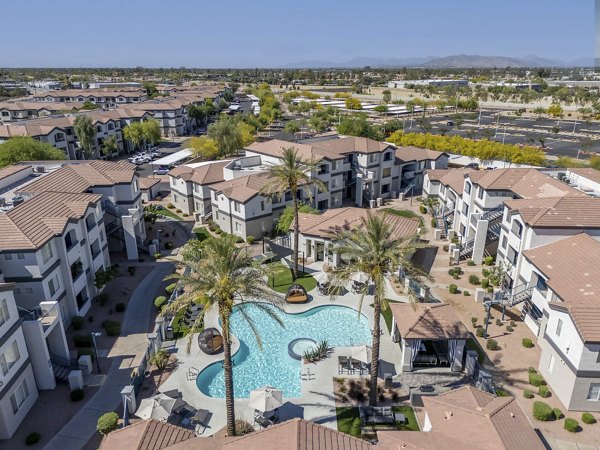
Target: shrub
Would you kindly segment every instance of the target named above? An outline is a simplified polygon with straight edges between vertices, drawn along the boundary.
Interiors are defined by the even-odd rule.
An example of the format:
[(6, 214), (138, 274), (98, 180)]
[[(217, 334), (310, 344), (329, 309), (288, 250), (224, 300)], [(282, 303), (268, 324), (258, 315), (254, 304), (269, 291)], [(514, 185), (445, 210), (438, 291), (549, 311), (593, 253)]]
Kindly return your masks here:
[(97, 429), (101, 434), (105, 435), (117, 429), (119, 416), (114, 412), (107, 412), (101, 416), (98, 420), (97, 425)]
[(169, 285), (165, 288), (166, 293), (170, 295), (173, 293), (177, 286), (177, 283), (173, 283)]
[(510, 393), (508, 391), (500, 389), (496, 389), (495, 392), (496, 396), (501, 397), (509, 397), (510, 395)]
[(534, 345), (531, 339), (529, 338), (524, 338), (523, 337), (522, 342), (523, 347), (528, 348), (532, 348)]
[(469, 291), (465, 290), (464, 289), (463, 294), (464, 296), (468, 296), (470, 295)]
[(176, 208), (174, 207), (176, 206), (172, 203), (168, 203), (167, 206), (167, 208), (172, 209)]
[(579, 424), (577, 420), (570, 418), (566, 418), (564, 421), (564, 429), (565, 429), (570, 432), (574, 433), (579, 431)]
[(528, 372), (529, 374), (533, 374), (537, 373), (537, 371), (534, 367), (530, 366), (528, 368)]
[(484, 277), (488, 277), (490, 274), (490, 270), (483, 268), (482, 270), (482, 274)]
[(506, 328), (506, 331), (509, 332), (513, 332), (513, 326), (512, 328), (509, 324)]
[(532, 390), (524, 390), (523, 395), (525, 398), (529, 399), (534, 398), (534, 394), (530, 391)]
[(91, 348), (79, 348), (77, 352), (77, 358), (82, 357), (80, 356), (86, 355), (91, 357), (94, 358), (95, 354), (94, 350)]
[(476, 317), (471, 317), (471, 321), (473, 326), (475, 326), (478, 320), (478, 318)]
[(497, 341), (494, 339), (489, 339), (486, 344), (486, 348), (493, 351), (498, 350), (499, 346)]
[(422, 214), (426, 214), (427, 213), (427, 209), (426, 206), (422, 205), (420, 205), (419, 209)]
[(483, 337), (485, 332), (484, 328), (480, 327), (482, 328), (477, 328), (476, 332), (476, 336), (479, 337)]
[(164, 296), (159, 296), (155, 298), (154, 303), (155, 307), (160, 310), (161, 310), (164, 305), (166, 304), (167, 300), (168, 299)]
[(173, 242), (166, 242), (165, 245), (165, 249), (169, 250), (173, 249), (174, 245)]
[(133, 276), (135, 275), (136, 267), (134, 266), (130, 266), (128, 267), (128, 271), (132, 277)]
[(40, 438), (41, 440), (41, 436), (40, 434), (36, 432), (31, 432), (33, 433), (28, 434), (25, 440), (25, 445), (30, 446), (34, 445), (39, 442)]
[(252, 245), (255, 241), (255, 237), (250, 235), (248, 237), (247, 235), (246, 242), (250, 245)]
[(510, 326), (514, 327), (512, 328), (516, 327), (516, 325), (515, 321), (510, 320), (512, 321), (510, 321)]
[(562, 411), (558, 408), (554, 408), (553, 411), (554, 414), (556, 419), (562, 419), (564, 417)]
[(542, 375), (537, 373), (530, 373), (529, 376), (529, 384), (530, 384), (535, 387), (539, 387), (545, 384), (545, 382)]
[(74, 344), (76, 348), (83, 348), (87, 347), (88, 348), (92, 346), (92, 339), (91, 335), (74, 335), (73, 338)]
[(449, 250), (449, 245), (443, 245), (443, 247), (442, 247), (444, 252), (448, 252)]
[(582, 414), (582, 419), (581, 419), (584, 424), (586, 424), (590, 425), (596, 423), (596, 419), (595, 418), (591, 413), (587, 412), (586, 412)]
[(182, 214), (182, 210), (178, 208), (177, 210), (176, 208), (176, 212), (180, 214), (181, 212)]
[(493, 265), (494, 258), (492, 256), (488, 256), (483, 259), (485, 265), (489, 266)]
[(503, 326), (503, 323), (501, 319), (499, 317), (495, 322), (496, 326), (500, 327)]
[(76, 402), (80, 401), (84, 398), (85, 394), (83, 390), (78, 388), (72, 391), (71, 391), (70, 395), (71, 401)]
[(255, 431), (253, 425), (250, 423), (246, 421), (241, 419), (237, 419), (235, 422), (235, 426), (236, 436), (242, 436), (251, 433)]
[(469, 259), (467, 262), (467, 266), (475, 266), (476, 264), (473, 260)]
[(244, 239), (242, 237), (238, 236), (236, 238), (236, 243), (243, 243), (244, 241)]
[(484, 278), (481, 280), (481, 284), (482, 288), (489, 288), (490, 284), (489, 280), (488, 278)]
[(117, 303), (115, 307), (115, 311), (120, 313), (125, 311), (126, 307), (125, 303), (121, 302), (119, 303)]
[(97, 297), (99, 298), (100, 306), (105, 306), (109, 299), (109, 295), (106, 293), (102, 293)]
[(219, 228), (217, 228), (214, 230), (215, 234), (220, 235), (222, 232), (223, 231)]
[(456, 284), (450, 284), (448, 289), (451, 294), (456, 294), (458, 292), (458, 288)]
[(185, 213), (184, 212), (183, 217), (189, 217), (189, 214)]
[(105, 329), (108, 336), (117, 336), (119, 335), (121, 330), (121, 326), (120, 322), (108, 320), (104, 322), (103, 326)]
[(72, 325), (74, 330), (80, 330), (83, 326), (85, 321), (84, 317), (80, 316), (74, 316), (72, 320)]
[(437, 226), (437, 220), (434, 218), (431, 219), (431, 224), (432, 228), (436, 228)]
[(548, 398), (550, 395), (550, 391), (548, 387), (544, 385), (540, 385), (538, 389), (538, 395), (543, 398)]
[(469, 276), (469, 283), (473, 285), (478, 285), (480, 284), (480, 280), (478, 276), (474, 274), (473, 274)]
[(167, 352), (163, 349), (161, 349), (152, 355), (149, 361), (152, 365), (155, 365), (158, 369), (162, 370), (166, 368), (169, 360), (169, 356)]
[(535, 401), (533, 404), (533, 415), (535, 419), (542, 421), (550, 421), (555, 419), (554, 411), (549, 405), (544, 402), (540, 401)]
[(153, 254), (153, 257), (156, 259), (158, 259), (162, 257), (162, 254), (159, 252), (157, 252)]
[(454, 273), (453, 276), (454, 279), (459, 279), (459, 275), (458, 273)]

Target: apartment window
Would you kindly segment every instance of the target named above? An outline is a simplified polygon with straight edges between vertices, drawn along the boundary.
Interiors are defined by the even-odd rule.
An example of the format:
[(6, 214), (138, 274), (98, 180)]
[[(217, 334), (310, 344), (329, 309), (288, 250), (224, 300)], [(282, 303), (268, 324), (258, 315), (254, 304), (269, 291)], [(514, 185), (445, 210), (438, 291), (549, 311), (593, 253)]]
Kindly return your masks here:
[(14, 288), (13, 290), (14, 294), (19, 294), (20, 296), (21, 292), (21, 289), (19, 288)]
[(177, 202), (178, 201), (178, 197), (175, 193), (174, 195), (174, 202)]
[(328, 173), (328, 166), (327, 164), (323, 164), (319, 166), (318, 175), (319, 173), (319, 175)]
[(556, 330), (556, 335), (559, 336), (560, 336), (562, 328), (563, 323), (562, 319), (558, 319)]
[(215, 219), (218, 220), (219, 220), (219, 212), (217, 211), (215, 211)]
[(20, 354), (17, 342), (15, 339), (12, 343), (0, 357), (0, 369), (5, 377), (12, 367), (18, 362), (20, 358)]
[(45, 263), (53, 257), (53, 252), (51, 242), (47, 242), (42, 248), (41, 251), (43, 263)]
[(236, 212), (240, 212), (240, 203), (236, 201), (234, 201), (234, 211)]
[(391, 168), (387, 167), (389, 168), (384, 168), (382, 172), (382, 177), (387, 177), (391, 176)]
[(21, 260), (25, 259), (24, 253), (17, 253), (17, 257), (20, 261)]
[(372, 154), (370, 155), (369, 156), (368, 161), (371, 162), (375, 162), (377, 159), (377, 154)]
[(386, 185), (382, 185), (382, 194), (389, 193), (390, 191), (390, 184), (384, 184)]
[(28, 294), (33, 294), (33, 289), (28, 287), (29, 288), (25, 288), (25, 293)]
[(464, 216), (468, 215), (469, 207), (470, 206), (466, 203), (464, 203), (462, 208), (462, 212)]
[(237, 221), (235, 224), (235, 230), (238, 231), (240, 230), (240, 225)]
[(541, 276), (536, 274), (537, 275), (536, 288), (540, 292), (545, 294), (547, 292), (548, 286), (547, 288), (547, 283)]
[(335, 171), (337, 168), (337, 161), (332, 161), (332, 171)]
[(511, 263), (514, 267), (516, 265), (517, 259), (517, 254), (516, 250), (513, 249), (511, 245), (510, 247), (509, 245), (507, 253), (507, 258)]
[(591, 383), (590, 386), (587, 398), (587, 400), (597, 401), (600, 400), (600, 383)]
[(484, 191), (482, 187), (479, 187), (478, 190), (478, 199), (483, 199), (484, 195)]
[(466, 228), (464, 224), (461, 224), (460, 227), (460, 235), (464, 237), (465, 237)]
[(5, 299), (2, 299), (0, 303), (0, 327), (4, 324), (10, 319), (10, 315), (8, 309), (7, 303)]
[(12, 254), (6, 254), (5, 256), (5, 260), (12, 260)]
[(14, 393), (11, 395), (10, 399), (14, 415), (16, 414), (25, 402), (29, 396), (29, 390), (27, 385), (27, 381), (25, 378), (22, 383), (18, 386)]
[(265, 203), (262, 199), (260, 203), (261, 205), (261, 211), (264, 211), (265, 207)]
[(384, 161), (390, 161), (392, 158), (392, 152), (386, 152), (384, 155)]
[(49, 280), (48, 285), (49, 290), (52, 298), (59, 288), (58, 277), (56, 274), (52, 279)]
[(512, 226), (512, 230), (515, 235), (521, 238), (523, 226), (519, 221), (515, 220), (513, 220)]
[(465, 193), (470, 194), (472, 187), (471, 183), (467, 182), (466, 182), (464, 190), (465, 190)]
[(506, 249), (507, 245), (507, 237), (505, 236), (503, 236), (502, 241), (501, 247), (504, 249)]
[(200, 209), (200, 205), (199, 202), (195, 202), (195, 209), (198, 210)]

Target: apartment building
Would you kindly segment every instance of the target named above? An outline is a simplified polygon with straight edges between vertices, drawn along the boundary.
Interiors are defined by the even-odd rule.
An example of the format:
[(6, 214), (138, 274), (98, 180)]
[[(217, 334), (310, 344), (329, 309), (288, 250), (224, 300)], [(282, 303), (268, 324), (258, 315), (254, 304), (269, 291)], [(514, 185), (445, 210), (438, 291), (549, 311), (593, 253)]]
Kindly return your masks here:
[(191, 104), (198, 104), (204, 101), (203, 97), (196, 96), (192, 97), (167, 97), (144, 102), (131, 106), (133, 109), (150, 113), (159, 124), (161, 134), (165, 137), (183, 136), (192, 132), (196, 126), (195, 121), (188, 116), (187, 111), (187, 106)]
[(143, 88), (136, 88), (126, 89), (122, 88), (116, 89), (72, 89), (44, 92), (39, 94), (35, 94), (31, 97), (32, 101), (39, 102), (60, 102), (65, 103), (78, 102), (82, 103), (87, 101), (98, 105), (103, 108), (114, 108), (120, 105), (141, 103), (148, 100), (147, 91)]
[(29, 101), (21, 102), (0, 102), (0, 123), (5, 124), (25, 120), (49, 116), (57, 114), (62, 114), (66, 112), (74, 112), (82, 108), (83, 103), (78, 102), (66, 103), (58, 102), (44, 103)]

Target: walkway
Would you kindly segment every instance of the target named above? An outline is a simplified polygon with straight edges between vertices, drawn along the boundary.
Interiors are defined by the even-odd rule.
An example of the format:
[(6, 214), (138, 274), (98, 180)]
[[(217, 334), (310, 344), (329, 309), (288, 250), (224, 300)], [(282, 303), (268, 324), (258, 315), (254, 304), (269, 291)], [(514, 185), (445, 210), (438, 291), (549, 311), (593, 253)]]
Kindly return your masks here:
[(98, 417), (106, 412), (114, 411), (121, 407), (121, 389), (130, 383), (131, 370), (138, 364), (147, 347), (147, 336), (154, 298), (165, 276), (173, 270), (173, 264), (165, 262), (161, 262), (148, 274), (146, 278), (135, 290), (128, 305), (122, 325), (122, 332), (109, 354), (112, 359), (112, 364), (106, 376), (105, 382), (94, 396), (56, 435), (43, 449), (48, 450), (81, 450), (95, 434)]

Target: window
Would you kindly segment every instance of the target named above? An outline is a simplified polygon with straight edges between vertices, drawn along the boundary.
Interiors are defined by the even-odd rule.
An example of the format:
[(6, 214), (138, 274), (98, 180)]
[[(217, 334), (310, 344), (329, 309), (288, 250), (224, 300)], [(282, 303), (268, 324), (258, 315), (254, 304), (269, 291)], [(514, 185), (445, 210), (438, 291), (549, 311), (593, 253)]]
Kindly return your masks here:
[(554, 364), (555, 358), (553, 354), (552, 355), (551, 353), (550, 358), (548, 365), (548, 372), (551, 373), (552, 373)]
[(17, 257), (20, 261), (21, 260), (25, 259), (24, 254), (25, 253), (17, 253)]
[(14, 288), (13, 290), (14, 294), (19, 294), (20, 296), (21, 292), (21, 289), (19, 288)]
[(479, 187), (478, 190), (478, 199), (483, 199), (484, 195), (484, 191), (482, 187)]
[(265, 207), (265, 203), (262, 199), (261, 201), (261, 211), (264, 211)]
[(6, 254), (5, 256), (5, 260), (12, 260), (12, 254)]
[(2, 299), (0, 303), (0, 327), (10, 319), (10, 315), (8, 309), (7, 303), (5, 299)]
[(33, 294), (33, 289), (28, 287), (26, 288), (25, 289), (25, 293), (28, 294)]
[(390, 161), (392, 158), (392, 152), (386, 152), (384, 155), (384, 161)]
[(548, 286), (547, 288), (547, 283), (540, 275), (536, 274), (537, 275), (536, 288), (536, 289), (542, 293), (547, 293)]
[(48, 287), (50, 292), (51, 298), (57, 292), (59, 288), (58, 277), (56, 274), (48, 283)]
[(391, 168), (384, 168), (382, 172), (382, 177), (387, 177), (391, 176)]
[(558, 319), (556, 330), (556, 335), (559, 336), (560, 336), (562, 328), (563, 323), (562, 319)]
[(523, 226), (519, 221), (515, 220), (513, 220), (512, 226), (512, 230), (515, 235), (521, 238)]
[(502, 243), (501, 245), (503, 249), (506, 249), (507, 245), (507, 237), (505, 236), (503, 236)]
[(217, 211), (215, 211), (215, 219), (218, 220), (219, 220), (219, 212)]
[(25, 378), (22, 383), (18, 386), (14, 393), (11, 395), (10, 399), (14, 415), (16, 414), (20, 408), (25, 402), (29, 395), (29, 390), (27, 385), (27, 381)]
[(389, 193), (390, 191), (390, 184), (384, 184), (386, 185), (382, 185), (382, 194)]
[(43, 263), (45, 263), (53, 257), (53, 252), (51, 242), (47, 242), (42, 248), (41, 251)]
[(240, 203), (236, 201), (234, 201), (234, 211), (236, 212), (240, 212)]
[(18, 362), (20, 358), (20, 354), (17, 342), (15, 339), (12, 343), (0, 357), (0, 368), (4, 376), (6, 376), (12, 367)]
[(464, 190), (465, 190), (465, 193), (470, 194), (472, 187), (472, 185), (468, 182), (466, 182)]
[(177, 202), (178, 201), (178, 197), (175, 193), (174, 195), (174, 202)]
[(516, 266), (517, 258), (517, 254), (516, 250), (513, 249), (511, 245), (510, 247), (509, 245), (507, 253), (507, 258), (511, 263), (514, 266)]
[(470, 206), (466, 203), (464, 203), (462, 208), (462, 212), (465, 216), (468, 215), (469, 207)]
[(371, 162), (375, 162), (377, 160), (377, 156), (379, 155), (375, 154), (372, 154), (370, 155), (369, 156), (368, 161)]
[(600, 400), (600, 383), (591, 383), (590, 386), (588, 393), (587, 400), (597, 401)]
[(240, 230), (240, 225), (237, 221), (235, 224), (235, 230), (238, 231)]

